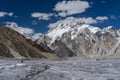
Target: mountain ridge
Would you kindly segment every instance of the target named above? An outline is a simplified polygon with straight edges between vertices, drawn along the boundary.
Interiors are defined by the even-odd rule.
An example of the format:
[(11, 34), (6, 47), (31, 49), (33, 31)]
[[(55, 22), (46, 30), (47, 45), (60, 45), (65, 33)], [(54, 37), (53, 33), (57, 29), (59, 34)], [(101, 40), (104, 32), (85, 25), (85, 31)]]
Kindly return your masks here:
[(0, 25), (0, 58), (12, 58), (19, 59), (23, 59), (27, 58), (28, 59), (37, 58), (35, 59), (40, 58), (51, 58), (53, 55), (56, 59), (57, 56), (55, 56), (49, 52), (48, 52), (44, 49), (40, 47), (34, 42), (31, 40), (26, 38), (21, 34), (10, 28), (3, 25)]
[[(106, 58), (106, 56), (108, 56), (112, 54), (117, 54), (119, 57), (120, 52), (119, 50), (120, 46), (119, 41), (120, 34), (120, 30), (115, 29), (113, 26), (109, 26), (106, 28), (101, 29), (97, 27), (92, 26), (88, 24), (80, 23), (73, 21), (72, 22), (70, 21), (61, 20), (60, 22), (57, 22), (52, 25), (49, 25), (50, 29), (44, 36), (42, 39), (37, 41), (37, 42), (39, 46), (39, 41), (43, 40), (46, 41), (47, 45), (57, 53), (55, 54), (70, 54), (65, 52), (67, 52), (68, 51), (64, 51), (65, 53), (59, 53), (64, 50), (61, 47), (61, 50), (59, 45), (56, 44), (60, 43), (67, 47), (69, 51), (69, 52), (73, 52), (74, 55), (75, 53), (77, 57), (82, 57), (95, 58), (99, 58), (101, 57)], [(114, 48), (115, 45), (117, 45), (114, 50), (111, 48)], [(70, 56), (66, 55), (68, 56), (63, 56), (65, 57)]]

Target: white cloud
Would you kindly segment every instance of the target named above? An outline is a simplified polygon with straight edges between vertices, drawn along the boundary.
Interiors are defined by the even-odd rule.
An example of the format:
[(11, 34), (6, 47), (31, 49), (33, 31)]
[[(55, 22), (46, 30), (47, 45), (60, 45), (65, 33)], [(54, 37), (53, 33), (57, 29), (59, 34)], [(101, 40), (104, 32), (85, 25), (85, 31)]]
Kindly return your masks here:
[(0, 17), (4, 17), (7, 13), (5, 12), (0, 12)]
[(101, 21), (108, 20), (108, 17), (106, 16), (99, 16), (95, 18), (97, 19), (95, 20)]
[(14, 22), (6, 22), (6, 26), (7, 26), (22, 34), (31, 34), (35, 32), (33, 30), (29, 28), (25, 28), (18, 26), (18, 24)]
[(0, 12), (0, 17), (9, 16), (13, 16), (13, 13), (11, 11), (10, 13), (6, 12)]
[(97, 23), (97, 20), (96, 20), (91, 17), (85, 18), (86, 17), (81, 18), (69, 17), (65, 18), (67, 19), (57, 21), (57, 22), (49, 24), (48, 28), (49, 26), (49, 28), (53, 28), (61, 24), (74, 24), (78, 23), (89, 24), (93, 24)]
[(32, 17), (37, 18), (40, 20), (49, 20), (52, 15), (53, 17), (53, 14), (51, 13), (43, 13), (35, 12), (31, 14)]
[(82, 1), (79, 0), (75, 1), (66, 1), (58, 2), (55, 6), (54, 10), (57, 11), (59, 16), (64, 17), (75, 14), (82, 13), (86, 11), (86, 9), (90, 7), (89, 3), (86, 1)]
[(34, 40), (40, 39), (42, 35), (42, 33), (35, 33), (35, 31), (33, 29), (29, 28), (22, 27), (18, 26), (18, 24), (14, 22), (6, 22), (6, 26), (9, 27), (18, 32), (25, 36), (26, 38)]
[(79, 19), (81, 20), (81, 22), (88, 24), (92, 24), (97, 23), (97, 21), (91, 17), (87, 17), (89, 18), (83, 18)]
[(11, 12), (7, 14), (10, 16), (13, 16), (13, 13)]

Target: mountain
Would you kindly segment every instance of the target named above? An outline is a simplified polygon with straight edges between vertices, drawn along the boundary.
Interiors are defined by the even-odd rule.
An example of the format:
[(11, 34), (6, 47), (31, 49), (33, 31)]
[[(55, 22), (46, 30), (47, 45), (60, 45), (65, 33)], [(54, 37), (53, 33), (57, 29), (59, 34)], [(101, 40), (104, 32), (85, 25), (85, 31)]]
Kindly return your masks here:
[[(44, 40), (43, 45), (45, 41), (45, 43), (48, 46), (60, 57), (71, 57), (88, 58), (120, 58), (120, 30), (115, 29), (113, 26), (109, 26), (106, 28), (101, 29), (97, 27), (91, 26), (90, 24), (86, 24), (86, 23), (73, 20), (71, 20), (65, 19), (67, 20), (62, 20), (50, 25), (49, 24), (50, 30), (44, 35), (45, 36), (41, 39)], [(37, 42), (38, 46), (41, 40), (38, 40)]]
[[(11, 58), (50, 58), (54, 59), (75, 57), (76, 58), (113, 58), (120, 58), (120, 30), (116, 29), (112, 26), (109, 26), (105, 28), (101, 29), (97, 27), (90, 25), (90, 24), (80, 20), (76, 20), (72, 18), (67, 18), (67, 19), (59, 21), (55, 23), (49, 25), (50, 30), (44, 35), (40, 34), (37, 34), (37, 39), (32, 37), (34, 35), (20, 34), (19, 29), (17, 29), (18, 31), (16, 32), (13, 27), (8, 27), (1, 25), (0, 26), (0, 58), (6, 58), (4, 57)], [(29, 35), (29, 39), (31, 37), (29, 40), (28, 37)]]
[(55, 56), (54, 55), (49, 53), (44, 49), (39, 47), (36, 43), (29, 39), (27, 39), (21, 34), (8, 27), (1, 25), (0, 26), (0, 58), (16, 58), (14, 59), (23, 58), (49, 58), (53, 56), (53, 57), (57, 57)]

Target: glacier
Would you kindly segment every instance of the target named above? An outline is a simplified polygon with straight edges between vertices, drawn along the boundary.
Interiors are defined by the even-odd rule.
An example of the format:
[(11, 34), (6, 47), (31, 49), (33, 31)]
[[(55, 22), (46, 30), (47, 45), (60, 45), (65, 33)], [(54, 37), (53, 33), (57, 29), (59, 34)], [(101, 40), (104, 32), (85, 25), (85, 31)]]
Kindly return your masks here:
[(77, 60), (73, 59), (65, 60), (50, 60), (45, 59), (41, 60), (23, 60), (23, 64), (21, 61), (22, 60), (0, 60), (0, 80), (120, 80), (120, 60), (92, 60), (94, 59), (88, 60)]

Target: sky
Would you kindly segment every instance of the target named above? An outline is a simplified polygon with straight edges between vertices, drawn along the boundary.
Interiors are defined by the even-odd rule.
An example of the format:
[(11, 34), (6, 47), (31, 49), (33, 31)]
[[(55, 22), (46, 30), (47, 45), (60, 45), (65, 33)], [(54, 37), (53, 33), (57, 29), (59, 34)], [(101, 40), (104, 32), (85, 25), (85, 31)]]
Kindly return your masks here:
[(15, 28), (16, 26), (18, 31), (21, 31), (29, 33), (46, 33), (49, 29), (49, 25), (65, 19), (71, 17), (73, 17), (77, 19), (83, 20), (83, 22), (88, 24), (102, 28), (109, 26), (113, 26), (118, 29), (119, 27), (120, 29), (120, 4), (120, 0), (0, 0), (0, 24), (4, 24)]

